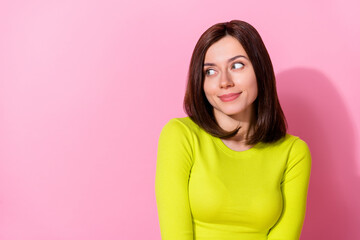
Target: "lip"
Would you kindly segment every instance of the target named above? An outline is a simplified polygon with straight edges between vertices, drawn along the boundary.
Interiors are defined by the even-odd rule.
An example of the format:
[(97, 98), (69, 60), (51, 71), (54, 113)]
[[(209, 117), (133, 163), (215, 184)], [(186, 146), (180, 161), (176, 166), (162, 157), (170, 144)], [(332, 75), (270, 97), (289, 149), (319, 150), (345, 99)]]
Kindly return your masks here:
[(235, 93), (225, 94), (218, 97), (224, 102), (232, 101), (236, 99), (239, 95), (240, 97), (241, 92), (239, 93)]

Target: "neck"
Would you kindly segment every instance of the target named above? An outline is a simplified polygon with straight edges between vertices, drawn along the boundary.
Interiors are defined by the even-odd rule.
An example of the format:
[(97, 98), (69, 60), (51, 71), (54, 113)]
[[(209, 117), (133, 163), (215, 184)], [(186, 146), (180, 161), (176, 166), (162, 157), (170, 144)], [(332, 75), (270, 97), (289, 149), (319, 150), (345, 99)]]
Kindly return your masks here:
[(214, 115), (216, 120), (220, 127), (227, 131), (231, 131), (235, 129), (239, 126), (241, 126), (240, 130), (238, 132), (235, 136), (232, 137), (227, 139), (229, 141), (233, 141), (241, 143), (245, 143), (248, 137), (252, 134), (253, 130), (252, 121), (253, 123), (254, 117), (254, 112), (252, 108), (247, 108), (246, 110), (237, 114), (233, 115), (227, 115), (214, 109)]

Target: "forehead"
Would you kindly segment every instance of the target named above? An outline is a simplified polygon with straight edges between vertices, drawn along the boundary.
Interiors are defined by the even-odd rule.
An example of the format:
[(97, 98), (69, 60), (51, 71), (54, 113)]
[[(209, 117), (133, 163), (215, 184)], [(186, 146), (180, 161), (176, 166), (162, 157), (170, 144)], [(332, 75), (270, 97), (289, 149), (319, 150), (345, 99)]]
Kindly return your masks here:
[(231, 58), (238, 55), (242, 55), (248, 57), (243, 47), (237, 39), (231, 36), (227, 35), (216, 42), (209, 47), (205, 55), (204, 63), (205, 62), (221, 62), (226, 61)]

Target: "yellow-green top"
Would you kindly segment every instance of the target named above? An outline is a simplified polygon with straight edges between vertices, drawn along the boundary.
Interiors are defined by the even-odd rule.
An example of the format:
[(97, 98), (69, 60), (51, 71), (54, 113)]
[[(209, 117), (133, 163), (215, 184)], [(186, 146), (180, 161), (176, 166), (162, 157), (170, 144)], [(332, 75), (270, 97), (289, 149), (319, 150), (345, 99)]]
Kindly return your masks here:
[(156, 197), (162, 240), (299, 240), (305, 215), (307, 194), (311, 167), (311, 155), (307, 144), (298, 137), (288, 134), (282, 139), (274, 143), (259, 143), (246, 151), (235, 151), (226, 146), (221, 139), (210, 135), (196, 124), (188, 117), (171, 119), (163, 128), (159, 137), (157, 157), (155, 188)]

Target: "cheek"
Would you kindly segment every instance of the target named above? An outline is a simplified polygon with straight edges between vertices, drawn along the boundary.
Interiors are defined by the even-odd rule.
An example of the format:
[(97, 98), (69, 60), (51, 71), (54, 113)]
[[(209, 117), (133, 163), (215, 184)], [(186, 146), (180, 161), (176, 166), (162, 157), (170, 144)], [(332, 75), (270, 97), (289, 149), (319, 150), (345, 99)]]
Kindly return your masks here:
[(256, 99), (258, 94), (258, 90), (257, 81), (255, 76), (251, 76), (249, 79), (249, 81), (247, 83), (247, 87), (249, 95), (252, 100)]
[(211, 105), (214, 106), (215, 103), (213, 99), (216, 94), (216, 90), (215, 89), (212, 85), (208, 83), (204, 83), (203, 90), (205, 94), (206, 98)]
[(252, 86), (252, 90), (254, 98), (256, 99), (258, 94), (258, 89), (256, 80), (255, 78), (255, 82)]
[(215, 90), (215, 86), (211, 83), (207, 81), (204, 81), (203, 89), (205, 93), (205, 94), (207, 97), (211, 95), (215, 94), (216, 88)]

